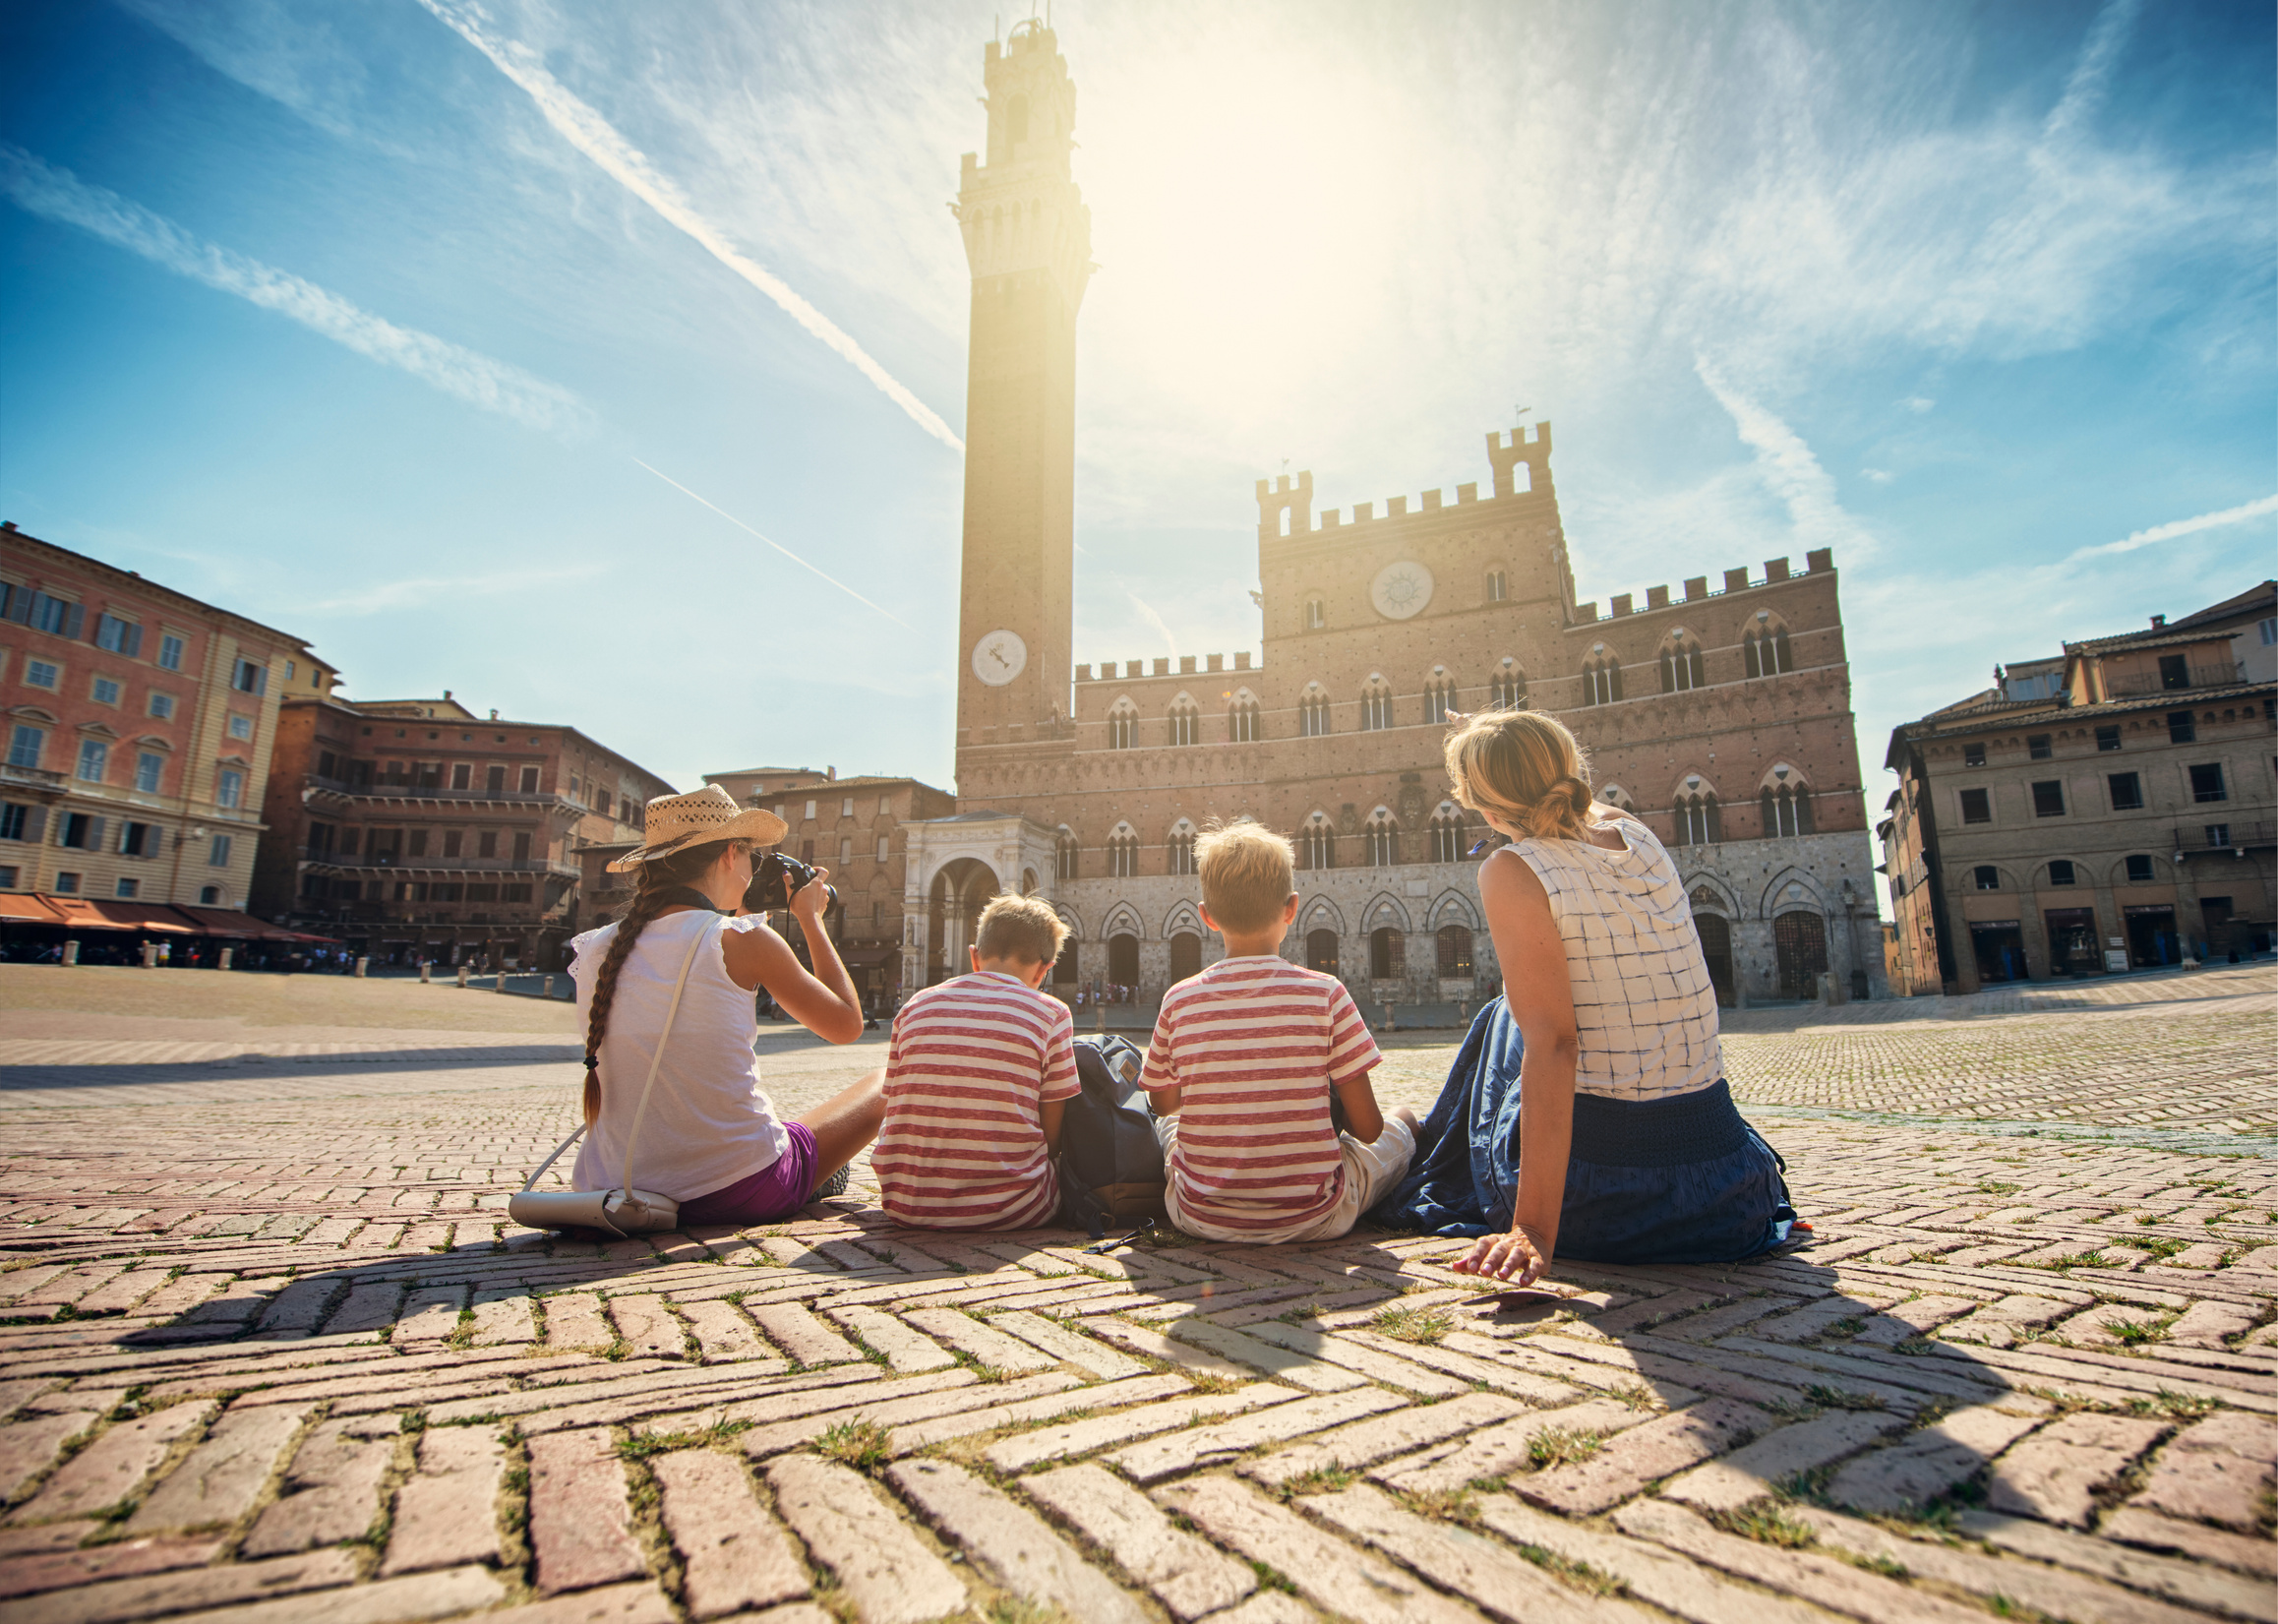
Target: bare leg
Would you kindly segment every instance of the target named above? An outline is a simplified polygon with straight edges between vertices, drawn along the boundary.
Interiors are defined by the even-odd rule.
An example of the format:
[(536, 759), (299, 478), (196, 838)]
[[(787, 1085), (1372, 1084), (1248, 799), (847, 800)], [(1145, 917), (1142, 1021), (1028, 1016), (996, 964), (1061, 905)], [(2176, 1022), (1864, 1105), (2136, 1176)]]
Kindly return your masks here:
[(796, 1118), (813, 1134), (817, 1150), (815, 1175), (818, 1180), (840, 1170), (875, 1138), (884, 1114), (883, 1084), (885, 1073), (881, 1067), (819, 1106)]

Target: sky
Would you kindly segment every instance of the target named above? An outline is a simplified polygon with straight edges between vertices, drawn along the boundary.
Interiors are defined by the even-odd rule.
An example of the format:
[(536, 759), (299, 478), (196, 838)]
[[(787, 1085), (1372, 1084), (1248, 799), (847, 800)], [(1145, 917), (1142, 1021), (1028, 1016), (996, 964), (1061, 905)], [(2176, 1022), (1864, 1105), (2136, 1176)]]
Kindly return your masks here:
[[(1988, 685), (1992, 666), (2217, 602), (2270, 574), (2278, 531), (2278, 230), (2272, 8), (2193, 1), (1888, 6), (1556, 0), (1364, 5), (1057, 0), (1052, 21), (1078, 88), (1076, 175), (1092, 211), (1097, 262), (1079, 327), (1076, 659), (1255, 650), (1255, 478), (1310, 468), (1324, 509), (1488, 478), (1482, 436), (1518, 419), (1554, 421), (1556, 480), (1582, 599), (1834, 549), (1870, 805), (1890, 727)], [(363, 699), (440, 692), (517, 719), (570, 722), (685, 788), (712, 769), (801, 763), (951, 783), (967, 272), (953, 215), (959, 155), (983, 144), (982, 49), (1020, 14), (952, 5), (517, 0), (13, 0), (0, 19), (0, 517), (309, 639)]]

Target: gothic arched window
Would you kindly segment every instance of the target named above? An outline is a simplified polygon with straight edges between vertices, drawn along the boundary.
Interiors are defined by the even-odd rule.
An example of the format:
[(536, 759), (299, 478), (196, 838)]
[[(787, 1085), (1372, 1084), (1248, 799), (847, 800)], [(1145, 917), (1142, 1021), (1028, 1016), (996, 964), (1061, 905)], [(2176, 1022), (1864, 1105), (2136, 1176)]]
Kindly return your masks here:
[(1519, 709), (1524, 704), (1527, 692), (1527, 682), (1524, 672), (1513, 663), (1507, 660), (1490, 679), (1490, 702), (1494, 707), (1504, 709)]
[(1229, 742), (1253, 743), (1260, 739), (1260, 707), (1253, 697), (1244, 692), (1234, 699), (1229, 711)]
[(1299, 699), (1300, 732), (1304, 736), (1327, 736), (1331, 730), (1331, 706), (1326, 693), (1316, 688), (1308, 690)]
[(1303, 629), (1308, 632), (1324, 630), (1327, 626), (1324, 600), (1317, 597), (1305, 599), (1303, 610)]
[(1766, 837), (1807, 835), (1814, 832), (1810, 791), (1800, 783), (1792, 787), (1783, 784), (1775, 788), (1768, 786), (1760, 793), (1760, 808)]
[(1506, 571), (1498, 569), (1488, 572), (1485, 579), (1486, 599), (1489, 603), (1499, 603), (1505, 601), (1508, 595)]
[(1191, 746), (1199, 743), (1199, 711), (1192, 701), (1183, 697), (1173, 703), (1169, 712), (1169, 743), (1173, 746)]
[(1114, 877), (1134, 877), (1138, 872), (1138, 844), (1136, 836), (1126, 827), (1120, 827), (1109, 840), (1109, 874)]
[(1196, 872), (1195, 845), (1196, 836), (1191, 826), (1182, 822), (1171, 833), (1168, 841), (1169, 872), (1178, 875), (1193, 875)]
[(1397, 826), (1389, 814), (1380, 810), (1372, 818), (1362, 833), (1369, 866), (1384, 867), (1397, 865), (1399, 861), (1399, 835)]
[(1372, 681), (1362, 692), (1360, 702), (1362, 731), (1389, 729), (1392, 725), (1392, 695), (1389, 688), (1379, 681)]
[(1664, 643), (1659, 653), (1661, 688), (1664, 693), (1686, 692), (1706, 686), (1702, 651), (1698, 641), (1679, 632)]
[(1774, 627), (1762, 631), (1751, 631), (1743, 639), (1745, 674), (1751, 678), (1770, 676), (1787, 673), (1793, 669), (1792, 655), (1785, 627)]
[(1425, 687), (1424, 695), (1426, 721), (1433, 723), (1445, 723), (1458, 708), (1458, 691), (1452, 679), (1441, 676), (1428, 681)]
[(1335, 868), (1336, 842), (1333, 828), (1324, 814), (1316, 812), (1299, 831), (1295, 842), (1299, 869), (1314, 871), (1327, 871)]
[(1058, 833), (1055, 843), (1055, 875), (1061, 879), (1074, 879), (1078, 877), (1080, 848), (1077, 838), (1073, 832), (1063, 827)]
[(1623, 698), (1622, 670), (1617, 660), (1611, 654), (1593, 658), (1587, 663), (1583, 671), (1584, 704), (1594, 705), (1616, 702)]
[(1678, 845), (1700, 845), (1717, 843), (1720, 839), (1720, 824), (1716, 797), (1712, 793), (1681, 795), (1677, 798), (1674, 813)]
[(1450, 808), (1443, 807), (1434, 816), (1429, 826), (1430, 861), (1436, 864), (1462, 861), (1465, 849), (1465, 827), (1461, 814)]
[(1473, 933), (1468, 927), (1451, 924), (1440, 928), (1437, 933), (1437, 971), (1442, 978), (1458, 979), (1472, 976), (1474, 972), (1473, 955)]
[(1119, 700), (1108, 717), (1108, 747), (1111, 750), (1128, 750), (1136, 747), (1137, 710), (1126, 700)]

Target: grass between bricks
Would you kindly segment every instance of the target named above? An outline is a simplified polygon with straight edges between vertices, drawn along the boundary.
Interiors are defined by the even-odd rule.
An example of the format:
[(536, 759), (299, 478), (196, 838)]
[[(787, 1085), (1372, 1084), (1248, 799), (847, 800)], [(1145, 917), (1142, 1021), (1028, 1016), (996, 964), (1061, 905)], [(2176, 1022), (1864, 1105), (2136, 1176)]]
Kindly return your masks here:
[(1372, 1329), (1393, 1340), (1419, 1345), (1436, 1345), (1455, 1327), (1452, 1316), (1437, 1310), (1393, 1306), (1380, 1311), (1369, 1322)]
[(1516, 1547), (1521, 1555), (1566, 1586), (1590, 1595), (1609, 1598), (1626, 1596), (1630, 1592), (1625, 1582), (1586, 1562), (1568, 1558), (1539, 1545), (1522, 1542)]
[(1789, 1516), (1776, 1499), (1759, 1498), (1740, 1506), (1709, 1511), (1708, 1520), (1724, 1532), (1782, 1548), (1800, 1549), (1817, 1543), (1817, 1534), (1809, 1526)]
[(811, 1451), (825, 1458), (865, 1473), (874, 1473), (890, 1461), (892, 1437), (890, 1429), (867, 1417), (860, 1417), (830, 1426), (810, 1442)]
[(1596, 1455), (1605, 1442), (1605, 1434), (1599, 1430), (1550, 1427), (1537, 1432), (1529, 1442), (1529, 1463), (1533, 1470), (1540, 1471), (1588, 1461)]
[(500, 1537), (500, 1571), (525, 1597), (531, 1590), (534, 1553), (528, 1537), (530, 1471), (528, 1445), (518, 1425), (510, 1425), (500, 1435), (505, 1451), (495, 1510)]

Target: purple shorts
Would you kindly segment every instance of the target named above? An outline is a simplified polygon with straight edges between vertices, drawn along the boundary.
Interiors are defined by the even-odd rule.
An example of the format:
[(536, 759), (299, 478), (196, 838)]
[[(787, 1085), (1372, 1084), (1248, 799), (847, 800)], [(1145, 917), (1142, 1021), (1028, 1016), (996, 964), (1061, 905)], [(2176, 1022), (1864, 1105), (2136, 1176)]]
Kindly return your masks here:
[(785, 1122), (789, 1143), (783, 1155), (767, 1168), (731, 1184), (679, 1204), (680, 1227), (741, 1225), (777, 1222), (794, 1215), (809, 1201), (816, 1181), (818, 1150), (812, 1131), (797, 1120)]

